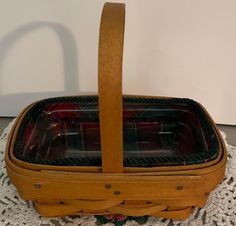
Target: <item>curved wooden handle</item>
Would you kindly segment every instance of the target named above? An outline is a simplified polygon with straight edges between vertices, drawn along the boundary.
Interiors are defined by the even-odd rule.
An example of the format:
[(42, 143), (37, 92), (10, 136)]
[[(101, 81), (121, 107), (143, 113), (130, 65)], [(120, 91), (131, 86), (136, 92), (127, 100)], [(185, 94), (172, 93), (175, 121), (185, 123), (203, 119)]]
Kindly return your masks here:
[(124, 34), (125, 12), (125, 5), (120, 3), (106, 3), (103, 9), (100, 26), (99, 45), (98, 75), (99, 91), (99, 109), (100, 129), (101, 139), (102, 161), (102, 166), (103, 172), (123, 172), (123, 143), (122, 106), (122, 66), (123, 46)]

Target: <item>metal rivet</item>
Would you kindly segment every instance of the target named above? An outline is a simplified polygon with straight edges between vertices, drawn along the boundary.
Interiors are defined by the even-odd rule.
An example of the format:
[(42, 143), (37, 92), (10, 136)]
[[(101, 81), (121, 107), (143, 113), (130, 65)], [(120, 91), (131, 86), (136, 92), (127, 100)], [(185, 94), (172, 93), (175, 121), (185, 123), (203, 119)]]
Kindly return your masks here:
[(108, 189), (110, 189), (112, 187), (111, 184), (105, 184), (105, 188)]
[(177, 189), (178, 190), (182, 190), (183, 188), (183, 186), (177, 186), (176, 190)]
[(41, 184), (34, 184), (34, 186), (36, 189), (40, 189), (41, 188)]
[(116, 195), (119, 195), (120, 193), (120, 191), (114, 191), (115, 196)]

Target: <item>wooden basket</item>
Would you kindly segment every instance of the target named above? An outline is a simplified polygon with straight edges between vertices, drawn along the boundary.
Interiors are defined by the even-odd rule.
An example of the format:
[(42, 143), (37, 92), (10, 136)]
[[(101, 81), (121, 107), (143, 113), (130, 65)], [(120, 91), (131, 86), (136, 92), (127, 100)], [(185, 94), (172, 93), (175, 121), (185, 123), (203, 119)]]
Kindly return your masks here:
[[(99, 52), (99, 96), (66, 97), (47, 99), (32, 104), (25, 109), (17, 119), (10, 133), (7, 145), (5, 158), (7, 171), (10, 179), (23, 199), (33, 201), (37, 210), (45, 217), (90, 214), (94, 215), (119, 214), (134, 216), (149, 215), (174, 219), (186, 219), (195, 207), (204, 207), (209, 194), (218, 184), (224, 176), (226, 161), (226, 149), (221, 136), (215, 124), (205, 109), (199, 104), (189, 99), (137, 96), (122, 96), (122, 56), (125, 14), (125, 4), (106, 3), (103, 9), (100, 27)], [(97, 142), (99, 131), (94, 135), (86, 131), (86, 137), (94, 142), (88, 147), (92, 150), (96, 149), (101, 144), (100, 157), (92, 154), (97, 152), (87, 152), (80, 158), (73, 158), (73, 151), (71, 152), (72, 158), (58, 157), (65, 155), (65, 144), (71, 142), (74, 146), (83, 145), (84, 137), (78, 145), (74, 139), (79, 133), (71, 138), (75, 130), (67, 131), (66, 135), (70, 134), (69, 140), (57, 138), (62, 137), (64, 129), (69, 126), (63, 121), (67, 116), (74, 118), (70, 123), (76, 123), (78, 113), (81, 118), (84, 111), (79, 110), (71, 103), (85, 106), (93, 123), (85, 126), (96, 130), (99, 124), (101, 140)], [(165, 155), (167, 149), (155, 155), (152, 151), (157, 142), (153, 141), (153, 133), (155, 129), (159, 130), (158, 135), (162, 145), (166, 145), (176, 151), (176, 155)], [(137, 126), (150, 125), (154, 130), (148, 129), (140, 145), (135, 141), (129, 146), (129, 142), (133, 139)], [(48, 140), (57, 144), (56, 157), (49, 153), (50, 145), (44, 146), (44, 140), (48, 131), (52, 132), (56, 128), (57, 134), (55, 140), (53, 136)], [(60, 118), (59, 128), (51, 122), (49, 130), (43, 123), (53, 117), (55, 123), (55, 106), (57, 107), (56, 116)], [(147, 114), (141, 113), (143, 122), (130, 115), (130, 111), (136, 111), (141, 107), (147, 110)], [(128, 153), (122, 149), (129, 149), (146, 146), (148, 142), (150, 150), (146, 152), (135, 150)], [(156, 122), (146, 120), (149, 116), (155, 114), (156, 111), (159, 118)], [(171, 132), (163, 130), (167, 116), (170, 123)], [(94, 115), (98, 114), (88, 110), (97, 106), (97, 102), (99, 106), (99, 120)], [(42, 134), (43, 138), (38, 143), (37, 136), (32, 131)], [(183, 128), (184, 134), (175, 134), (176, 128)], [(180, 153), (175, 147), (189, 151), (189, 153)], [(171, 139), (160, 139), (167, 134), (171, 135)], [(185, 136), (181, 145), (176, 140)], [(127, 141), (126, 137), (127, 133), (132, 137)], [(24, 142), (29, 143), (27, 152)], [(48, 147), (48, 153), (44, 152), (44, 147)], [(122, 97), (124, 107), (122, 116)], [(126, 117), (130, 122), (127, 126)], [(197, 147), (190, 146), (193, 142)], [(49, 110), (52, 105), (54, 110)], [(199, 135), (201, 139), (195, 139)], [(35, 146), (39, 151), (35, 152)], [(198, 153), (198, 147), (202, 147)], [(31, 125), (32, 119), (35, 124)], [(178, 120), (182, 122), (173, 123)], [(150, 113), (150, 108), (154, 113)]]

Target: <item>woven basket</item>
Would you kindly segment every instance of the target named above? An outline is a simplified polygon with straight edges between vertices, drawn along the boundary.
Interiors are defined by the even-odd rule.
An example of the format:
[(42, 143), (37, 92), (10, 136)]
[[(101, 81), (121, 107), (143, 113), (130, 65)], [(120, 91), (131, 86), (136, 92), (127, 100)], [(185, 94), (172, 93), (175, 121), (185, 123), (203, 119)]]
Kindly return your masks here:
[(117, 214), (136, 216), (150, 215), (174, 219), (186, 219), (195, 207), (204, 207), (209, 194), (218, 184), (224, 176), (226, 161), (226, 148), (219, 132), (211, 117), (201, 105), (193, 100), (182, 98), (135, 96), (122, 96), (122, 56), (125, 14), (125, 4), (111, 3), (106, 3), (101, 17), (99, 47), (99, 95), (51, 98), (34, 103), (27, 107), (18, 117), (9, 136), (5, 157), (7, 171), (11, 181), (15, 186), (23, 199), (33, 201), (38, 212), (46, 217), (70, 215), (81, 215), (90, 214), (94, 215)]

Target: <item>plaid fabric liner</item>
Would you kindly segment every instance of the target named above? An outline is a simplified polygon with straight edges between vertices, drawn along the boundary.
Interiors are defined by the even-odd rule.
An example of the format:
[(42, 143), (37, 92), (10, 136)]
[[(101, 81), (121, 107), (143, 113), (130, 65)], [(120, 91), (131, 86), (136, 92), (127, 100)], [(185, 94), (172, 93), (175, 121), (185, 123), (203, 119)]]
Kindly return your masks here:
[[(218, 140), (209, 120), (196, 102), (186, 99), (172, 99), (169, 102), (165, 100), (155, 103), (154, 98), (145, 99), (129, 98), (124, 98), (123, 113), (123, 132), (124, 166), (139, 166), (141, 167), (163, 165), (172, 165), (191, 164), (209, 161), (213, 159), (217, 156), (218, 148)], [(98, 106), (96, 97), (88, 97), (84, 99), (80, 97), (68, 97), (66, 98), (53, 98), (45, 100), (39, 102), (27, 112), (21, 124), (15, 145), (14, 155), (21, 160), (37, 164), (64, 165), (101, 165), (101, 149), (99, 127)]]

